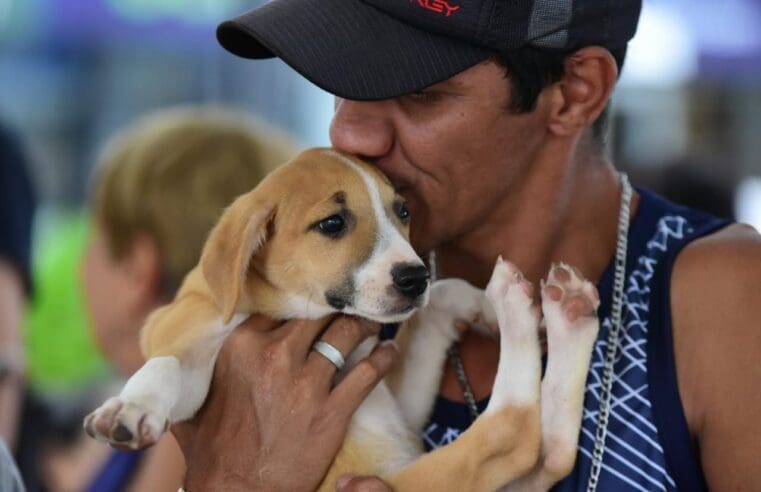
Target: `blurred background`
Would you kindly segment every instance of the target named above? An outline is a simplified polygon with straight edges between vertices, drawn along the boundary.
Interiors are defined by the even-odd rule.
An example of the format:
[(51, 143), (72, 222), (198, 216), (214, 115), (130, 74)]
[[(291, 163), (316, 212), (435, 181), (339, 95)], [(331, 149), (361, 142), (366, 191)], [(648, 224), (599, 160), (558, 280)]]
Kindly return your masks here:
[[(88, 183), (99, 150), (112, 133), (147, 112), (179, 104), (210, 103), (248, 110), (290, 134), (299, 146), (328, 145), (327, 131), (333, 99), (275, 59), (253, 63), (229, 55), (216, 44), (214, 30), (219, 21), (264, 2), (247, 0), (0, 0), (0, 122), (19, 136), (25, 150), (39, 205), (34, 219), (33, 268), (35, 291), (24, 319), (24, 337), (31, 402), (26, 409), (47, 432), (79, 432), (82, 407), (91, 405), (92, 389), (112, 380), (112, 375), (91, 341), (82, 305), (78, 270), (89, 227), (85, 212)], [(612, 151), (617, 166), (628, 171), (637, 185), (648, 186), (676, 200), (761, 227), (761, 0), (646, 0), (639, 29), (627, 56), (624, 74), (614, 97)], [(45, 490), (39, 483), (29, 490)]]

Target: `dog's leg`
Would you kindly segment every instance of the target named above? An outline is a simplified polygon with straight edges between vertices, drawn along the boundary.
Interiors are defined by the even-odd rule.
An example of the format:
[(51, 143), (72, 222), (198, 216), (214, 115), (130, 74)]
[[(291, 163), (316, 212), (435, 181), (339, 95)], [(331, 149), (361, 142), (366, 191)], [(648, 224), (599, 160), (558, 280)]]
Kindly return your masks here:
[(417, 432), (421, 430), (429, 418), (439, 387), (447, 350), (460, 336), (455, 326), (455, 320), (460, 319), (470, 323), (481, 331), (488, 331), (487, 324), (495, 321), (493, 310), (487, 300), (483, 291), (460, 279), (446, 279), (434, 283), (431, 288), (429, 305), (403, 326), (398, 336), (402, 359), (393, 372), (387, 377), (387, 381), (400, 406), (402, 413), (411, 429)]
[[(180, 301), (180, 308), (170, 305), (156, 312), (147, 322), (148, 336), (158, 341), (157, 346), (149, 352), (150, 358), (128, 381), (118, 397), (111, 398), (85, 418), (84, 428), (93, 438), (124, 448), (139, 449), (155, 444), (169, 424), (190, 418), (200, 408), (207, 394), (216, 357), (227, 335), (244, 319), (236, 315), (230, 323), (224, 324), (220, 321), (211, 321), (216, 311), (211, 305), (204, 306), (204, 300), (195, 297), (191, 300)], [(192, 309), (187, 309), (186, 303), (194, 304)]]
[(509, 492), (547, 490), (571, 471), (575, 462), (582, 416), (584, 391), (593, 346), (599, 330), (599, 322), (595, 313), (600, 300), (595, 287), (583, 278), (579, 272), (565, 265), (553, 266), (542, 292), (542, 307), (547, 326), (548, 348), (548, 363), (542, 385), (542, 449), (540, 461), (532, 473), (506, 488)]
[(539, 397), (541, 374), (541, 352), (538, 336), (538, 329), (540, 317), (538, 308), (533, 301), (533, 287), (516, 267), (510, 263), (503, 261), (500, 256), (486, 291), (487, 296), (494, 307), (500, 329), (500, 356), (492, 394), (485, 413), (491, 413), (510, 405), (531, 406), (539, 403)]
[(539, 457), (541, 439), (539, 406), (541, 367), (538, 333), (539, 312), (532, 300), (532, 287), (514, 266), (499, 259), (485, 294), (493, 304), (500, 331), (501, 354), (494, 390), (487, 410), (454, 442), (425, 455), (411, 465), (386, 478), (396, 491), (419, 490), (424, 483), (427, 490), (459, 490), (491, 491), (528, 473), (535, 465)]

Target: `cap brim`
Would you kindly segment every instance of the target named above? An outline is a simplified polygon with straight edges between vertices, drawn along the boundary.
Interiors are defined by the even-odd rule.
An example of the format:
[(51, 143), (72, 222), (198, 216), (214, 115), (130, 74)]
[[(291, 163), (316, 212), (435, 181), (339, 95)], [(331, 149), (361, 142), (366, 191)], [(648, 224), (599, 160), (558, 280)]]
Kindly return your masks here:
[(358, 0), (276, 0), (220, 25), (217, 30), (217, 38), (223, 47), (236, 55), (247, 58), (268, 58), (277, 56), (317, 86), (340, 97), (358, 100), (374, 100), (390, 98), (417, 91), (448, 78), (488, 58), (492, 51), (451, 38), (425, 32), (402, 22), (377, 9)]

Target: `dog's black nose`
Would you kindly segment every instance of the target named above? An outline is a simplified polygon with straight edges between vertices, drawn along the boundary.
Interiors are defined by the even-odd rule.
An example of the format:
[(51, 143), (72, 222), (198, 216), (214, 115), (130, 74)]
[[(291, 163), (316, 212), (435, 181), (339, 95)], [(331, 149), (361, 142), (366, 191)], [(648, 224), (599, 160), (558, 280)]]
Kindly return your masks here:
[(422, 265), (408, 264), (399, 264), (394, 266), (391, 273), (395, 287), (405, 296), (412, 299), (416, 298), (425, 292), (428, 284), (428, 280), (430, 276), (426, 268)]

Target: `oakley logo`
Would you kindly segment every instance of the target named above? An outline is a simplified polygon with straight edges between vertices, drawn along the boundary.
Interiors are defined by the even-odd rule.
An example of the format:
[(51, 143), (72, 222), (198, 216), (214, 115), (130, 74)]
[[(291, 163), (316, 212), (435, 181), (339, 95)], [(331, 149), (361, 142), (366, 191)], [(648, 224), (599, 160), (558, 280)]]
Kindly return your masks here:
[(409, 0), (415, 2), (416, 1), (422, 7), (428, 10), (439, 13), (444, 13), (447, 18), (454, 12), (460, 9), (460, 6), (451, 4), (445, 0)]

